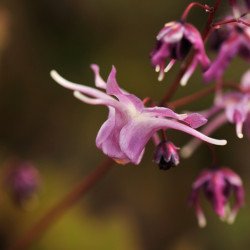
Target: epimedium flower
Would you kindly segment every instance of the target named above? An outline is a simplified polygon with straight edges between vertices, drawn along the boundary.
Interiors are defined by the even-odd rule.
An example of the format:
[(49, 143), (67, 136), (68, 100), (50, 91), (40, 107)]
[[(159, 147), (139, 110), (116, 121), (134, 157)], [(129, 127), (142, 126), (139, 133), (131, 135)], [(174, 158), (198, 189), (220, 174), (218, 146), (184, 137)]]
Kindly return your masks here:
[[(161, 29), (156, 38), (157, 39), (154, 50), (150, 54), (152, 66), (154, 67), (159, 74), (158, 80), (160, 81), (163, 80), (164, 74), (170, 70), (176, 60), (182, 61), (186, 57), (192, 46), (194, 50), (194, 58), (192, 63), (182, 78), (180, 83), (185, 86), (188, 80), (194, 71), (199, 61), (201, 63), (203, 71), (207, 70), (210, 62), (205, 52), (203, 41), (201, 36), (198, 30), (192, 25), (183, 21), (174, 21), (166, 23), (164, 27)], [(171, 58), (169, 63), (165, 68), (166, 60), (167, 58)]]
[(167, 170), (179, 164), (179, 156), (177, 150), (181, 149), (177, 147), (170, 141), (164, 141), (160, 143), (156, 146), (154, 157), (154, 162), (156, 162), (159, 166), (160, 169)]
[[(202, 171), (192, 186), (192, 190), (189, 202), (195, 207), (199, 225), (200, 227), (204, 227), (206, 224), (206, 220), (203, 212), (200, 205), (199, 198), (199, 191), (203, 189), (205, 196), (211, 204), (215, 212), (224, 220), (231, 224), (234, 222), (236, 216), (239, 209), (244, 203), (244, 191), (242, 181), (240, 177), (230, 169), (223, 167), (220, 168), (206, 169)], [(230, 212), (229, 203), (229, 196), (234, 192), (235, 196), (235, 200), (234, 205), (232, 210)]]
[(139, 98), (120, 89), (116, 81), (116, 68), (113, 66), (108, 78), (107, 83), (103, 80), (99, 74), (99, 68), (96, 64), (91, 66), (95, 74), (95, 82), (96, 86), (105, 89), (106, 93), (98, 89), (70, 82), (61, 77), (56, 71), (51, 71), (51, 77), (59, 84), (74, 91), (74, 96), (87, 104), (96, 105), (103, 105), (108, 107), (109, 111), (108, 118), (101, 127), (96, 138), (96, 145), (105, 154), (120, 164), (125, 164), (131, 162), (135, 164), (139, 164), (143, 155), (145, 146), (154, 133), (161, 129), (176, 129), (192, 135), (204, 141), (218, 145), (225, 145), (227, 140), (219, 140), (208, 137), (197, 131), (196, 128), (204, 124), (207, 120), (202, 116), (198, 114), (185, 115), (180, 115), (165, 107), (145, 107)]
[[(245, 132), (247, 136), (250, 140), (250, 69), (242, 76), (240, 87), (241, 91), (231, 91), (223, 94), (219, 94), (215, 99), (215, 102), (213, 106), (206, 110), (198, 112), (208, 119), (210, 119), (213, 115), (213, 119), (210, 120), (208, 124), (201, 129), (201, 132), (208, 136), (218, 129), (222, 126), (229, 122), (236, 125), (236, 134), (238, 138), (243, 138)], [(200, 145), (200, 141), (194, 138), (183, 147), (180, 152), (182, 157), (187, 158), (191, 156), (198, 147)]]
[(31, 208), (36, 202), (37, 194), (39, 190), (41, 185), (41, 181), (39, 172), (34, 166), (34, 165), (28, 162), (18, 161), (14, 161), (8, 166), (8, 170), (5, 177), (5, 183), (9, 190), (13, 199), (16, 203), (24, 208)]
[(237, 91), (227, 93), (216, 99), (216, 101), (215, 105), (219, 108), (223, 108), (225, 109), (225, 113), (227, 118), (230, 123), (235, 123), (236, 125), (236, 133), (239, 138), (243, 138), (243, 123), (246, 128), (250, 126), (249, 120), (250, 114), (250, 70), (243, 75), (241, 83), (241, 88), (243, 92), (235, 92)]
[[(236, 23), (228, 23), (223, 31), (226, 30), (228, 34), (222, 38), (224, 40), (221, 44), (217, 58), (214, 60), (208, 70), (204, 72), (203, 77), (205, 82), (210, 82), (213, 80), (221, 77), (226, 69), (229, 65), (233, 58), (238, 55), (244, 59), (249, 62), (250, 60), (250, 27), (242, 24)], [(218, 35), (221, 33), (217, 30)]]

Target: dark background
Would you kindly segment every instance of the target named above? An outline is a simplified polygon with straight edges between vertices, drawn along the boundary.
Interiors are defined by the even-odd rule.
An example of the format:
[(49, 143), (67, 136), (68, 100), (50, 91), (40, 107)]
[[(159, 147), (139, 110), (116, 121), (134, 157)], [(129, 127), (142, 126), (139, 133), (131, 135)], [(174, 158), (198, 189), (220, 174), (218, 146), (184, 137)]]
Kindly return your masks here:
[[(181, 65), (177, 63), (167, 75), (162, 83), (157, 83), (157, 76), (150, 64), (149, 55), (154, 45), (156, 34), (166, 22), (178, 19), (185, 7), (191, 1), (135, 0), (7, 0), (0, 3), (0, 160), (2, 179), (9, 161), (14, 158), (31, 161), (39, 170), (43, 184), (39, 194), (39, 202), (33, 210), (28, 211), (16, 206), (3, 186), (1, 190), (0, 217), (0, 249), (5, 249), (20, 237), (34, 222), (71, 189), (104, 159), (104, 154), (95, 147), (96, 134), (107, 116), (107, 109), (99, 106), (89, 106), (73, 98), (72, 92), (57, 85), (49, 76), (50, 69), (55, 69), (67, 79), (93, 87), (93, 74), (89, 67), (92, 62), (100, 66), (102, 76), (106, 79), (112, 65), (116, 65), (118, 83), (123, 88), (141, 98), (149, 96), (158, 101), (170, 85)], [(198, 229), (194, 209), (186, 206), (192, 183), (203, 168), (211, 166), (211, 155), (207, 147), (202, 145), (190, 159), (182, 160), (178, 167), (169, 171), (160, 171), (157, 165), (152, 162), (154, 148), (151, 141), (147, 146), (141, 165), (114, 166), (105, 178), (99, 183), (59, 221), (51, 227), (41, 239), (35, 243), (32, 249), (88, 249), (129, 250), (135, 249), (152, 250), (169, 249), (173, 250), (204, 249), (248, 249), (250, 244), (249, 185), (250, 176), (249, 161), (249, 141), (245, 138), (241, 140), (237, 139), (234, 125), (228, 124), (214, 134), (214, 138), (225, 138), (229, 141), (226, 147), (217, 147), (220, 163), (231, 168), (242, 176), (246, 192), (246, 205), (240, 212), (233, 226), (222, 223), (206, 201), (202, 199), (202, 203), (208, 222), (206, 229)], [(239, 82), (241, 76), (249, 66), (240, 59), (236, 58), (227, 71), (225, 78)], [(201, 81), (200, 69), (198, 69), (185, 88), (180, 88), (175, 99), (193, 92), (204, 87)], [(191, 12), (188, 19), (201, 31), (204, 26), (207, 15), (203, 10), (196, 7)], [(183, 107), (194, 111), (209, 107), (213, 100), (211, 95), (199, 101)], [(170, 131), (168, 136), (178, 146), (183, 146), (191, 137), (180, 132)], [(224, 0), (216, 17), (217, 22), (231, 9)], [(199, 1), (204, 4), (213, 5), (214, 0)], [(210, 58), (214, 58), (214, 54), (209, 53)]]

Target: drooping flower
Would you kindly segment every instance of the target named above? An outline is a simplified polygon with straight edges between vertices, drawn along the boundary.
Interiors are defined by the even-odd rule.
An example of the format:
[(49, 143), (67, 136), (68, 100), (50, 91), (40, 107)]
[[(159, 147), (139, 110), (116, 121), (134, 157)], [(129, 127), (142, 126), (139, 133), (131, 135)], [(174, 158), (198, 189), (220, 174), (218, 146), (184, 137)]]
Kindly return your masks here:
[(224, 41), (220, 47), (218, 55), (206, 72), (204, 72), (203, 77), (205, 82), (209, 82), (213, 80), (221, 77), (226, 69), (229, 65), (233, 58), (238, 55), (249, 62), (250, 60), (250, 27), (237, 23), (230, 23), (226, 25), (228, 34), (224, 37)]
[(125, 164), (131, 162), (135, 164), (139, 164), (143, 155), (145, 146), (154, 133), (161, 129), (176, 129), (192, 135), (204, 141), (218, 145), (225, 145), (227, 141), (213, 139), (206, 136), (194, 129), (202, 125), (206, 122), (205, 118), (198, 114), (184, 115), (179, 115), (167, 108), (161, 107), (155, 107), (149, 108), (144, 106), (141, 100), (135, 96), (120, 89), (116, 81), (116, 69), (113, 67), (106, 83), (102, 79), (99, 74), (99, 69), (97, 65), (92, 65), (95, 75), (95, 82), (96, 86), (106, 89), (106, 93), (94, 88), (82, 85), (75, 84), (64, 79), (55, 71), (51, 71), (52, 78), (61, 85), (67, 88), (74, 90), (75, 97), (86, 103), (94, 105), (104, 105), (108, 107), (109, 113), (107, 121), (103, 124), (98, 133), (96, 140), (96, 145), (105, 154), (120, 164)]
[(159, 166), (160, 169), (167, 170), (179, 164), (179, 156), (177, 150), (181, 149), (177, 147), (171, 142), (169, 141), (162, 141), (156, 148), (154, 158), (154, 162), (156, 162)]
[[(160, 81), (163, 80), (164, 74), (172, 67), (176, 60), (182, 61), (186, 56), (190, 50), (193, 45), (194, 52), (194, 57), (193, 62), (181, 80), (181, 84), (185, 85), (197, 66), (198, 62), (200, 62), (202, 66), (203, 71), (207, 70), (210, 62), (205, 52), (203, 41), (201, 36), (198, 30), (192, 25), (188, 23), (175, 21), (173, 22), (166, 23), (159, 33), (156, 38), (157, 39), (154, 50), (150, 54), (152, 64), (155, 68), (158, 73), (160, 71), (158, 80)], [(170, 58), (170, 63), (165, 67), (167, 57)]]
[[(200, 205), (199, 200), (199, 192), (202, 188), (206, 197), (212, 205), (214, 211), (224, 220), (231, 224), (234, 222), (236, 216), (239, 209), (244, 203), (244, 191), (241, 178), (238, 175), (228, 168), (223, 167), (221, 168), (207, 169), (202, 171), (192, 186), (192, 190), (189, 202), (195, 207), (199, 225), (200, 227), (204, 227), (206, 224), (206, 220), (203, 212)], [(234, 205), (232, 210), (230, 212), (229, 201), (229, 196), (234, 192), (235, 196), (235, 200)]]
[(240, 92), (236, 92), (236, 91), (224, 94), (219, 98), (217, 98), (216, 103), (217, 106), (225, 109), (226, 116), (229, 122), (237, 124), (236, 125), (236, 133), (239, 138), (243, 138), (243, 123), (245, 127), (249, 127), (250, 125), (250, 124), (246, 122), (248, 117), (249, 115), (250, 117), (250, 70), (243, 75), (241, 83), (241, 89), (247, 93)]
[[(236, 134), (239, 138), (243, 138), (245, 132), (250, 140), (250, 69), (243, 75), (240, 87), (242, 91), (231, 91), (224, 94), (221, 94), (215, 98), (215, 102), (213, 106), (206, 110), (198, 112), (208, 119), (210, 119), (208, 124), (205, 125), (200, 131), (208, 136), (221, 127), (229, 122), (236, 125)], [(195, 138), (192, 139), (182, 148), (180, 153), (182, 157), (187, 158), (191, 156), (198, 147), (200, 145), (200, 141)], [(210, 118), (213, 116), (211, 120)]]

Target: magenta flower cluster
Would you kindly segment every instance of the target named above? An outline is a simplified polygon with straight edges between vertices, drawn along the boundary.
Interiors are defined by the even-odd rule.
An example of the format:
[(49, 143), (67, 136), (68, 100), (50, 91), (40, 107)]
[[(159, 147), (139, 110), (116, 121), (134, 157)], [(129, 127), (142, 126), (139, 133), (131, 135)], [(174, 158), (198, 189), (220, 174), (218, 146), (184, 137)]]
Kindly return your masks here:
[[(179, 21), (167, 22), (157, 35), (155, 46), (150, 55), (152, 65), (159, 74), (158, 80), (162, 81), (165, 75), (174, 65), (176, 61), (182, 61), (183, 65), (174, 83), (166, 92), (162, 101), (158, 103), (152, 100), (149, 96), (142, 100), (119, 87), (116, 78), (116, 70), (113, 66), (106, 82), (99, 74), (99, 66), (91, 65), (95, 78), (95, 87), (91, 87), (74, 83), (63, 78), (55, 70), (51, 71), (51, 77), (58, 83), (64, 87), (74, 91), (74, 96), (83, 102), (92, 105), (105, 105), (108, 109), (108, 117), (101, 127), (96, 138), (96, 146), (106, 155), (119, 164), (125, 164), (132, 163), (136, 165), (140, 164), (147, 144), (151, 139), (155, 146), (153, 161), (158, 164), (160, 169), (166, 170), (176, 166), (180, 163), (179, 152), (180, 148), (167, 138), (170, 129), (181, 131), (195, 137), (181, 150), (182, 154), (189, 157), (201, 141), (216, 145), (225, 145), (228, 141), (215, 139), (210, 137), (213, 132), (227, 122), (235, 124), (237, 137), (242, 138), (245, 132), (250, 136), (250, 70), (245, 73), (240, 84), (224, 81), (224, 75), (233, 60), (237, 55), (249, 64), (250, 58), (250, 25), (247, 16), (250, 1), (245, 1), (245, 7), (240, 9), (236, 0), (227, 1), (231, 8), (231, 13), (226, 15), (224, 19), (215, 23), (213, 18), (219, 2), (212, 7), (198, 3), (190, 3)], [(209, 169), (203, 170), (193, 185), (191, 194), (190, 202), (195, 208), (200, 226), (205, 226), (206, 220), (199, 202), (199, 191), (203, 190), (206, 197), (211, 204), (214, 211), (223, 219), (229, 223), (233, 222), (239, 209), (244, 203), (244, 192), (241, 178), (229, 168), (222, 167), (218, 162), (215, 148), (210, 145), (213, 161)], [(179, 114), (169, 107), (175, 107), (168, 104), (179, 85), (185, 86), (200, 63), (204, 83), (216, 82), (213, 88), (214, 102), (210, 108), (196, 113), (190, 112)], [(186, 21), (189, 12), (193, 6), (198, 6), (205, 10), (209, 15), (206, 26), (202, 34), (195, 26)], [(211, 91), (196, 93), (179, 101), (184, 104), (202, 97)], [(217, 54), (212, 62), (208, 57), (204, 40), (208, 41), (211, 47)], [(229, 207), (229, 196), (235, 192), (235, 202), (231, 211)]]

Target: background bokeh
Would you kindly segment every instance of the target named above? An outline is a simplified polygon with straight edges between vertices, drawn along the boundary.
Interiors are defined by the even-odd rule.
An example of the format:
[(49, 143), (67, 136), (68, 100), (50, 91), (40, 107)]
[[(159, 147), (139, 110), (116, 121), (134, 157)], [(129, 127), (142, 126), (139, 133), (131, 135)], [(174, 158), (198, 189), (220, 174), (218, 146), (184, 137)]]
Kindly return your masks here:
[[(178, 0), (174, 1), (150, 0), (0, 0), (0, 153), (1, 179), (4, 179), (5, 170), (12, 159), (27, 160), (33, 163), (40, 172), (42, 183), (38, 203), (30, 210), (21, 208), (15, 204), (3, 184), (0, 193), (0, 249), (6, 249), (18, 239), (28, 228), (104, 159), (104, 154), (95, 147), (95, 138), (99, 128), (107, 116), (107, 109), (103, 107), (86, 105), (73, 98), (72, 92), (57, 85), (49, 76), (50, 69), (55, 69), (68, 80), (93, 86), (93, 74), (89, 67), (92, 62), (100, 66), (102, 76), (106, 79), (112, 65), (116, 65), (118, 81), (121, 87), (141, 98), (149, 96), (158, 101), (174, 79), (180, 65), (177, 63), (162, 83), (157, 83), (157, 76), (150, 64), (149, 53), (153, 48), (156, 35), (165, 22), (178, 19), (185, 7), (190, 1)], [(215, 133), (214, 137), (228, 139), (228, 146), (217, 148), (221, 164), (230, 167), (242, 176), (246, 192), (246, 205), (240, 212), (233, 227), (221, 222), (206, 200), (201, 200), (209, 225), (204, 229), (198, 228), (194, 210), (188, 207), (187, 203), (192, 183), (201, 170), (211, 164), (211, 156), (207, 147), (202, 145), (190, 159), (182, 160), (179, 166), (169, 171), (160, 171), (157, 165), (152, 162), (154, 148), (152, 142), (148, 144), (145, 155), (140, 165), (114, 166), (105, 178), (99, 183), (79, 202), (56, 223), (30, 249), (76, 250), (80, 249), (137, 250), (154, 250), (169, 249), (173, 250), (204, 249), (249, 249), (250, 212), (249, 203), (250, 178), (249, 157), (250, 146), (248, 139), (237, 140), (234, 125), (226, 125)], [(250, 66), (237, 57), (227, 71), (225, 78), (239, 82), (241, 75)], [(186, 88), (181, 88), (174, 98), (180, 97), (202, 88), (200, 71), (198, 69)], [(207, 14), (199, 8), (193, 8), (188, 19), (201, 30), (204, 26)], [(186, 106), (184, 110), (189, 109), (195, 111), (208, 107), (212, 101), (212, 95), (199, 101)], [(168, 136), (178, 146), (183, 146), (191, 137), (172, 130)], [(230, 9), (225, 0), (216, 16), (217, 21)], [(211, 0), (198, 2), (211, 5), (215, 2)], [(208, 54), (213, 59), (214, 54)]]

